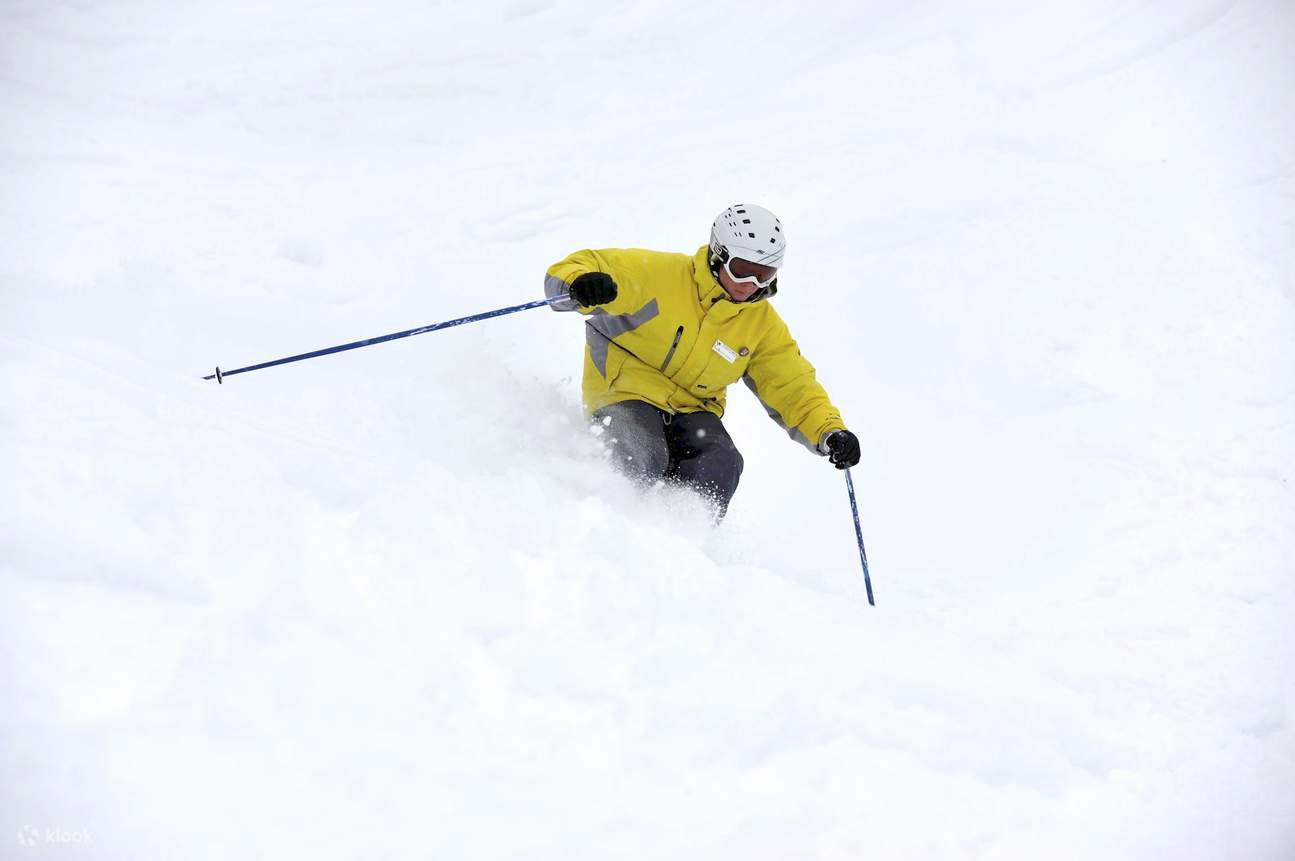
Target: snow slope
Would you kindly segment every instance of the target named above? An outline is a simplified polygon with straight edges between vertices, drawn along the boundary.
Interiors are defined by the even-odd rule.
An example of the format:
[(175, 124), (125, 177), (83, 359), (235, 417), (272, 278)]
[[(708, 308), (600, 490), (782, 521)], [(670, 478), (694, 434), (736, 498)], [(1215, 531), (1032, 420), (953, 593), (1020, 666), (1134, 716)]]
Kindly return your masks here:
[[(0, 7), (0, 851), (0, 858), (1295, 858), (1295, 488), (1295, 7), (1281, 1), (897, 2), (770, 4), (524, 0), (476, 3), (28, 2)], [(739, 199), (772, 207), (791, 235), (778, 306), (865, 447), (856, 478), (879, 605), (867, 607), (841, 475), (788, 441), (737, 388), (726, 420), (748, 464), (728, 521), (714, 531), (686, 493), (638, 494), (610, 472), (578, 413), (579, 321), (544, 309), (232, 379), (218, 388), (201, 374), (537, 298), (545, 265), (575, 248), (633, 245), (692, 252), (717, 210)]]

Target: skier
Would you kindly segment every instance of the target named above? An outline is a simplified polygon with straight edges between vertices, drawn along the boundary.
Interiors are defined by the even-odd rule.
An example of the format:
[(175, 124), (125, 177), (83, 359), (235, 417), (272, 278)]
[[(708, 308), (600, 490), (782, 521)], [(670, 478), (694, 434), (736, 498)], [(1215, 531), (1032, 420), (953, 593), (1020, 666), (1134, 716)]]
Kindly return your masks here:
[(856, 465), (861, 454), (858, 439), (845, 425), (786, 326), (767, 299), (775, 294), (786, 244), (780, 220), (761, 206), (738, 204), (725, 209), (712, 223), (709, 243), (690, 255), (637, 249), (581, 250), (550, 266), (544, 287), (548, 298), (568, 297), (551, 305), (557, 311), (576, 310), (587, 317), (583, 388), (584, 407), (593, 421), (604, 426), (614, 462), (627, 475), (649, 486), (661, 479), (689, 486), (713, 501), (717, 520), (722, 519), (736, 490), (744, 461), (722, 423), (728, 385), (743, 379), (771, 416), (790, 436), (841, 469)]

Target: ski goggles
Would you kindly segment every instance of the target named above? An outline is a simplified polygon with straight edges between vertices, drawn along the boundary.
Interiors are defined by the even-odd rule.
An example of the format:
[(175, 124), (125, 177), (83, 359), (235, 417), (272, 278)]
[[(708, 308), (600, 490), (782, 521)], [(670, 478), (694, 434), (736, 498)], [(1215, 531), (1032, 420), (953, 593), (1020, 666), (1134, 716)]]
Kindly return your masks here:
[(763, 290), (769, 288), (776, 280), (778, 273), (778, 267), (759, 264), (740, 258), (731, 256), (722, 263), (723, 267), (732, 280), (737, 283), (747, 283), (755, 285), (758, 289)]

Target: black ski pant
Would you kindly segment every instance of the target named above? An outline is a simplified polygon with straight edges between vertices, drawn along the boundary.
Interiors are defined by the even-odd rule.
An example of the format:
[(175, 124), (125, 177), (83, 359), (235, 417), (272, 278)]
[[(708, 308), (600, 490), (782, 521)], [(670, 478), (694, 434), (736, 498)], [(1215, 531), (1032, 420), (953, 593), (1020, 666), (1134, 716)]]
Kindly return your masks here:
[(736, 490), (743, 467), (743, 459), (719, 418), (708, 412), (671, 414), (645, 402), (629, 400), (606, 405), (593, 413), (592, 420), (606, 429), (603, 438), (607, 442), (615, 464), (626, 475), (649, 486), (659, 480), (678, 483), (692, 488), (715, 503), (717, 520), (723, 517)]

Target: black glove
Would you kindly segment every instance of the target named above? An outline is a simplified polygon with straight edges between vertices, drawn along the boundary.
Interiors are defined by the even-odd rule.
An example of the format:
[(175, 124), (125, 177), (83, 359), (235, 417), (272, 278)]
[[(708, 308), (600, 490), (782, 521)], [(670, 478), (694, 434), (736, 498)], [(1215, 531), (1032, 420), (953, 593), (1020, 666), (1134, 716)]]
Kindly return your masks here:
[(605, 273), (598, 272), (580, 274), (573, 282), (570, 289), (570, 297), (579, 305), (583, 307), (597, 306), (611, 302), (616, 298), (618, 291), (617, 285), (611, 277)]
[(847, 430), (838, 430), (830, 432), (822, 443), (831, 463), (841, 470), (856, 466), (860, 459), (860, 445), (857, 437), (851, 432)]

